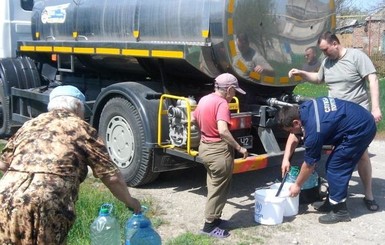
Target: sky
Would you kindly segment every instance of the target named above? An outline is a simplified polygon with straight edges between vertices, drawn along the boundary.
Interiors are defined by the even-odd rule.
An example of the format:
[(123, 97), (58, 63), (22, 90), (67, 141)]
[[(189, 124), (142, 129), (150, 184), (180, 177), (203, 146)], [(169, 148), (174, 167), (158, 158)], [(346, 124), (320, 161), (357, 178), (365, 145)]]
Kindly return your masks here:
[(360, 9), (369, 10), (371, 10), (379, 6), (380, 6), (384, 5), (384, 0), (352, 0), (352, 3), (357, 7)]

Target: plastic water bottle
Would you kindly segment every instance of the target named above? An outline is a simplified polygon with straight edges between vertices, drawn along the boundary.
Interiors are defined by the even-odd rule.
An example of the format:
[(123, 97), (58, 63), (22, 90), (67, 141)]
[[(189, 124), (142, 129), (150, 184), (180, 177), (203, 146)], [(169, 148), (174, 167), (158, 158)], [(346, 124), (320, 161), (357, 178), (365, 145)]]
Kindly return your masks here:
[(291, 183), (295, 183), (295, 182), (300, 171), (300, 170), (299, 166), (291, 166), (287, 177), (286, 180), (286, 182)]
[(116, 218), (112, 216), (112, 204), (103, 204), (99, 211), (99, 215), (93, 222), (90, 227), (91, 231), (91, 245), (121, 245), (120, 231), (120, 227), (118, 222)]
[[(313, 172), (305, 182), (301, 188), (301, 190), (304, 190), (313, 188), (317, 186), (318, 186), (318, 179), (319, 177), (317, 172), (315, 171), (313, 171)], [(290, 183), (294, 183), (296, 180), (298, 176), (300, 171), (300, 167), (298, 166), (291, 166), (287, 177), (286, 182)]]
[(318, 181), (319, 177), (317, 172), (315, 171), (313, 171), (313, 172), (305, 182), (303, 185), (301, 189), (304, 190), (310, 189), (318, 186)]
[(150, 220), (146, 217), (144, 213), (147, 209), (146, 207), (142, 207), (142, 212), (138, 214), (133, 214), (133, 216), (126, 222), (125, 227), (125, 245), (161, 245), (161, 239), (159, 235), (153, 228)]

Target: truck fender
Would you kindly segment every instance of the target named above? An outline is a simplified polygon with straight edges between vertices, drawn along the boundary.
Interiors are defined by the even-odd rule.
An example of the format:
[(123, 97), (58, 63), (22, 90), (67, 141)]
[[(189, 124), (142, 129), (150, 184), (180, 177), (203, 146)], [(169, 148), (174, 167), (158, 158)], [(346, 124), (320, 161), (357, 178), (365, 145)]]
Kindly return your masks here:
[(157, 127), (157, 116), (159, 103), (159, 99), (161, 95), (161, 84), (156, 82), (123, 82), (121, 83), (117, 83), (107, 87), (101, 91), (96, 100), (93, 107), (93, 115), (91, 116), (90, 123), (96, 128), (98, 128), (100, 120), (101, 113), (105, 104), (111, 99), (115, 97), (121, 97), (126, 99), (135, 106), (139, 114), (143, 124), (146, 141), (146, 147), (153, 149), (156, 143)]

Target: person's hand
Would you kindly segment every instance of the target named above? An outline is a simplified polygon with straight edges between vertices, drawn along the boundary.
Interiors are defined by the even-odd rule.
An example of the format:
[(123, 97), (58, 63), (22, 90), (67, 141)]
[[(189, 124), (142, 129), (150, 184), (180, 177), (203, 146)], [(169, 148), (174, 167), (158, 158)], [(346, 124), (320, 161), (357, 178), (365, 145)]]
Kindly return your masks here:
[(135, 198), (131, 197), (129, 205), (127, 205), (130, 210), (134, 213), (137, 214), (141, 212), (141, 205), (139, 201)]
[(246, 159), (248, 156), (248, 152), (246, 148), (242, 147), (240, 147), (238, 151), (240, 153), (243, 155), (243, 159)]
[(260, 65), (256, 65), (258, 66), (255, 66), (253, 70), (254, 70), (254, 72), (262, 73), (264, 70), (264, 68)]
[(290, 186), (289, 190), (290, 192), (289, 196), (292, 197), (296, 197), (298, 194), (299, 196), (299, 194), (301, 190), (301, 188), (298, 184), (294, 183)]
[(283, 160), (281, 166), (281, 173), (283, 178), (284, 176), (288, 171), (289, 173), (290, 167), (291, 165), (289, 160)]
[(291, 78), (295, 75), (300, 75), (300, 70), (299, 70), (295, 68), (294, 68), (290, 70), (288, 74), (289, 78)]
[(374, 118), (376, 123), (380, 122), (382, 119), (382, 114), (380, 109), (378, 108), (379, 109), (374, 109), (372, 110), (372, 114)]

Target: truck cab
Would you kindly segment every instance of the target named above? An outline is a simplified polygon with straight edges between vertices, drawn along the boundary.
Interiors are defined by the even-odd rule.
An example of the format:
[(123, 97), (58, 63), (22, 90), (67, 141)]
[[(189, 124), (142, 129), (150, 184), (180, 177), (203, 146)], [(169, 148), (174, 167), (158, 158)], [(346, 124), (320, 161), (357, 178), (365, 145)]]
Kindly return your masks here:
[(32, 40), (31, 31), (31, 19), (33, 4), (33, 0), (16, 0), (14, 1), (1, 1), (0, 4), (0, 58), (12, 57), (16, 57), (17, 44), (16, 40)]

